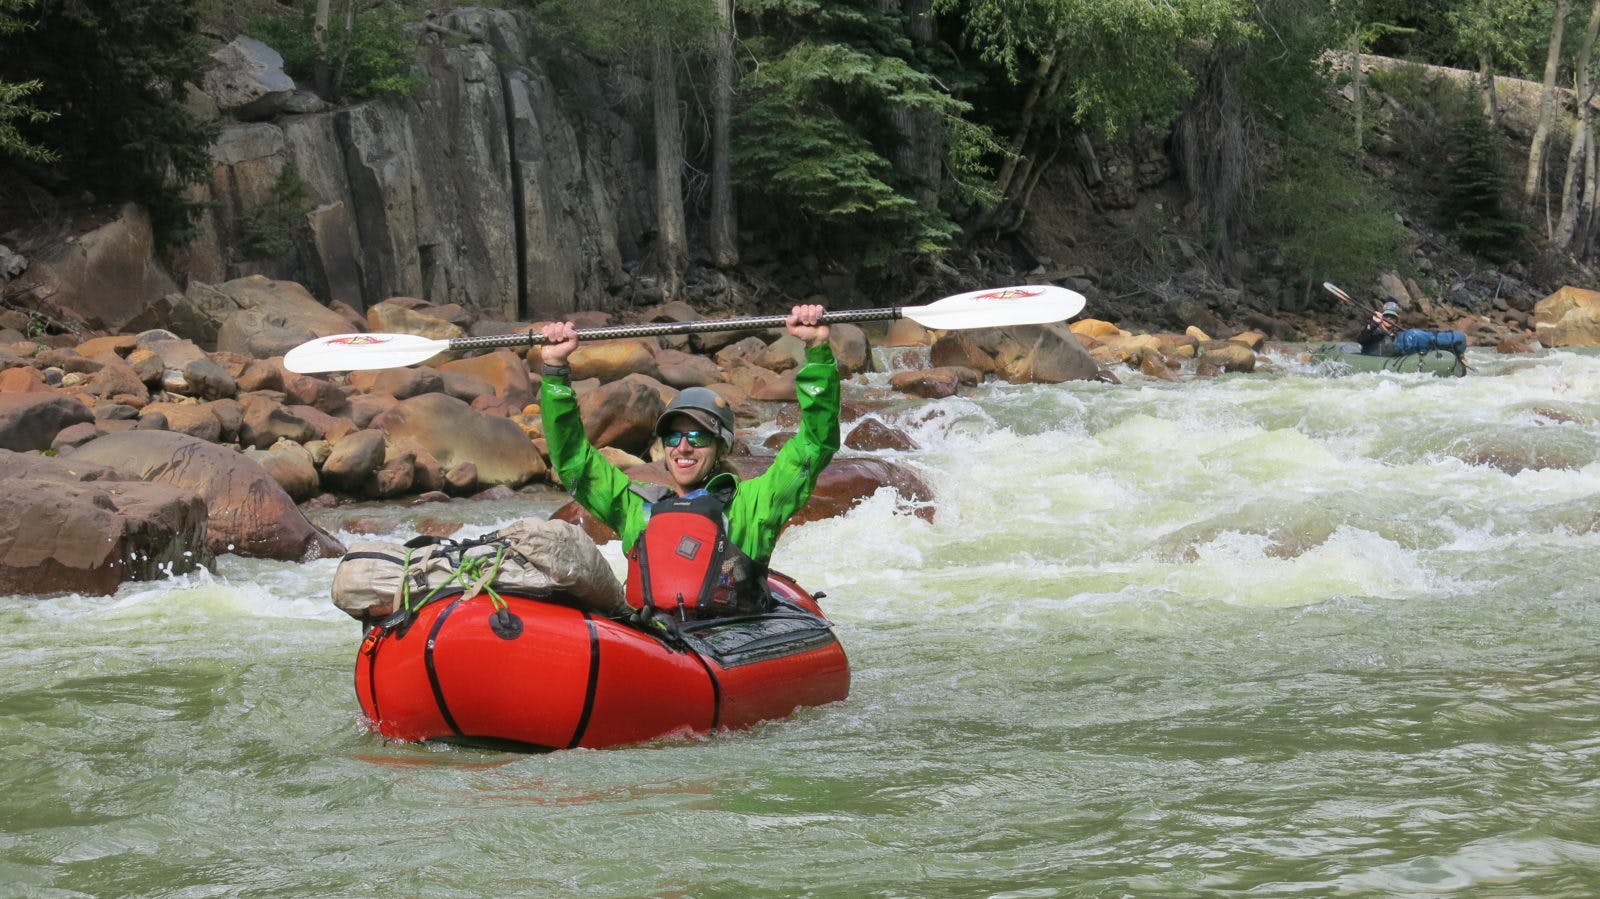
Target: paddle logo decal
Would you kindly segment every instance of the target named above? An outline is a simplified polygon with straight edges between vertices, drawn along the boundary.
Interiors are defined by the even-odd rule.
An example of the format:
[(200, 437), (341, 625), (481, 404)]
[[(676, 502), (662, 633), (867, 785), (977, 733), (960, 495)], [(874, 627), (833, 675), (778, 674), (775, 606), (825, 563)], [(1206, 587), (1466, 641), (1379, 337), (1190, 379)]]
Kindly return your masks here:
[(974, 299), (983, 300), (995, 300), (1022, 299), (1040, 296), (1043, 292), (1039, 290), (1018, 288), (1007, 288), (978, 295)]
[(329, 338), (325, 345), (352, 346), (367, 346), (390, 342), (390, 338), (370, 335), (350, 335), (338, 337)]

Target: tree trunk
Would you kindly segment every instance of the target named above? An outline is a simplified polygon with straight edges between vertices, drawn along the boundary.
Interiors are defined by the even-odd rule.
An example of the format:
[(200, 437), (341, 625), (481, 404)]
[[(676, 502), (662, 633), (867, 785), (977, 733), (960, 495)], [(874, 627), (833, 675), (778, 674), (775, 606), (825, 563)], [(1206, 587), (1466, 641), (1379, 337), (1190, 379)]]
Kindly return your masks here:
[(313, 33), (315, 56), (313, 67), (314, 86), (319, 96), (325, 99), (331, 99), (332, 77), (332, 69), (328, 49), (328, 31), (331, 12), (331, 0), (317, 0), (314, 16)]
[(1057, 41), (1053, 41), (1049, 52), (1040, 59), (1031, 79), (1029, 92), (1025, 98), (1020, 114), (1019, 124), (1013, 133), (1006, 158), (996, 179), (996, 191), (1003, 197), (1009, 193), (1012, 181), (1015, 177), (1017, 164), (1020, 159), (1030, 133), (1037, 105), (1044, 93), (1055, 62)]
[(1019, 123), (1013, 132), (1005, 157), (995, 181), (995, 189), (1000, 198), (996, 205), (976, 218), (966, 231), (969, 235), (983, 232), (992, 228), (1001, 231), (1008, 230), (1010, 223), (1020, 220), (1021, 216), (1014, 208), (1021, 192), (1018, 188), (1030, 166), (1024, 152), (1030, 138), (1038, 104), (1042, 98), (1051, 96), (1059, 87), (1066, 68), (1054, 66), (1058, 41), (1052, 43), (1052, 49), (1040, 60), (1033, 73), (1028, 94), (1024, 100)]
[[(330, 85), (338, 85), (342, 83), (344, 71), (352, 41), (345, 40), (345, 51), (338, 59), (333, 62), (330, 80)], [(347, 37), (353, 34), (355, 26), (355, 12), (356, 0), (346, 0), (344, 7), (344, 32)]]
[(1364, 76), (1361, 65), (1361, 24), (1358, 20), (1353, 27), (1351, 38), (1350, 60), (1354, 105), (1354, 149), (1359, 153), (1363, 146), (1364, 110), (1365, 99)]
[(1523, 200), (1525, 207), (1531, 208), (1543, 174), (1544, 158), (1553, 119), (1556, 81), (1560, 58), (1565, 21), (1570, 10), (1570, 0), (1556, 0), (1554, 20), (1546, 60), (1537, 125), (1531, 142), (1523, 190)]
[(1579, 212), (1580, 199), (1578, 194), (1580, 162), (1591, 138), (1589, 117), (1580, 113), (1579, 124), (1575, 127), (1563, 180), (1561, 212), (1549, 240), (1552, 247), (1559, 249), (1569, 249), (1574, 236)]
[[(942, 157), (938, 114), (930, 110), (895, 107), (890, 110), (891, 122), (901, 141), (895, 151), (895, 165), (915, 181), (915, 195), (919, 203), (926, 208), (937, 207)], [(902, 13), (906, 19), (905, 32), (919, 47), (934, 44), (935, 34), (931, 0), (880, 0), (880, 5), (885, 11)]]
[(1499, 124), (1499, 110), (1495, 85), (1495, 78), (1489, 53), (1485, 51), (1479, 53), (1479, 66), (1480, 88), (1482, 92), (1484, 114), (1490, 126), (1491, 130)]
[(1591, 131), (1591, 106), (1592, 94), (1589, 65), (1596, 39), (1600, 34), (1600, 0), (1595, 0), (1575, 65), (1575, 93), (1577, 100), (1577, 116), (1563, 180), (1561, 212), (1552, 240), (1554, 247), (1567, 250), (1571, 245), (1577, 224), (1579, 204), (1577, 195), (1579, 167), (1588, 142), (1593, 139)]
[(675, 68), (672, 48), (664, 39), (654, 42), (652, 57), (652, 88), (654, 139), (656, 164), (657, 257), (665, 300), (676, 299), (681, 295), (687, 254), (682, 179), (683, 149)]
[(1600, 160), (1597, 160), (1596, 141), (1591, 138), (1585, 145), (1584, 179), (1585, 183), (1580, 221), (1580, 229), (1583, 236), (1579, 243), (1579, 256), (1586, 259), (1592, 257), (1598, 222), (1596, 216), (1597, 196), (1600, 196)]
[(733, 112), (734, 50), (734, 0), (715, 0), (719, 22), (713, 37), (713, 66), (711, 90), (712, 120), (711, 175), (711, 202), (709, 232), (712, 260), (719, 268), (728, 269), (738, 265), (737, 214), (731, 178), (731, 117)]
[(1023, 180), (1024, 185), (1019, 198), (1019, 213), (1015, 224), (1020, 227), (1031, 204), (1031, 198), (1037, 187), (1060, 153), (1060, 144), (1057, 144), (1039, 164), (1035, 165), (1024, 175)]
[(1257, 167), (1261, 164), (1251, 152), (1251, 119), (1244, 106), (1240, 88), (1243, 53), (1229, 49), (1214, 56), (1198, 74), (1198, 83), (1173, 133), (1188, 202), (1213, 239), (1209, 242), (1211, 258), (1231, 273), (1237, 266), (1232, 247), (1251, 202)]

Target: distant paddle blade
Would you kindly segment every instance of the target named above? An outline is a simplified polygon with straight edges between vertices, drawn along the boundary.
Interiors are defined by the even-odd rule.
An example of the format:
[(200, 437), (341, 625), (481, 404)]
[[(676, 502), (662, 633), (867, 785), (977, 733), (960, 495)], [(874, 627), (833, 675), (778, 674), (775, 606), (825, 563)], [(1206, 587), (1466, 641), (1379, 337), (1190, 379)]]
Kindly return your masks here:
[(284, 368), (297, 373), (311, 373), (399, 368), (420, 363), (449, 348), (448, 341), (431, 339), (408, 334), (358, 333), (323, 337), (299, 345), (284, 355)]
[(1323, 282), (1324, 289), (1338, 298), (1347, 302), (1354, 302), (1352, 298), (1339, 288), (1330, 282)]
[(1063, 321), (1077, 314), (1085, 307), (1085, 298), (1075, 291), (1052, 285), (1028, 285), (974, 291), (945, 298), (924, 306), (902, 308), (902, 315), (926, 327), (937, 329), (958, 329), (1043, 324)]

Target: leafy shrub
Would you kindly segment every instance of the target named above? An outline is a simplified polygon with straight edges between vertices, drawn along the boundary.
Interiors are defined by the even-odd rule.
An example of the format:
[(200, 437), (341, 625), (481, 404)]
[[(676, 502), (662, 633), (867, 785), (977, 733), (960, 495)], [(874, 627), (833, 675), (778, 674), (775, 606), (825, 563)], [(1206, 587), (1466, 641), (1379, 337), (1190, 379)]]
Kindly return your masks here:
[[(407, 26), (413, 19), (402, 4), (382, 3), (357, 9), (352, 28), (346, 29), (343, 17), (337, 17), (328, 24), (328, 60), (332, 77), (332, 99), (357, 101), (389, 96), (407, 96), (420, 90), (427, 81), (416, 69), (416, 39)], [(310, 80), (314, 75), (317, 58), (313, 34), (315, 0), (299, 0), (296, 11), (262, 18), (253, 24), (252, 30), (284, 57), (285, 71), (298, 79)]]
[(1452, 121), (1476, 103), (1470, 83), (1443, 75), (1425, 65), (1405, 62), (1399, 62), (1390, 66), (1373, 70), (1370, 74), (1370, 84), (1373, 90), (1386, 94), (1411, 114), (1429, 122)]
[(1379, 271), (1395, 268), (1403, 262), (1401, 250), (1408, 232), (1399, 221), (1393, 199), (1385, 195), (1376, 181), (1347, 156), (1337, 150), (1338, 132), (1320, 123), (1285, 139), (1259, 198), (1257, 224), (1265, 229), (1267, 241), (1290, 267), (1298, 269), (1307, 284), (1328, 280), (1345, 283), (1367, 282)]
[(37, 125), (55, 117), (54, 113), (34, 107), (25, 101), (28, 95), (38, 91), (42, 86), (42, 82), (34, 80), (20, 83), (0, 82), (0, 156), (10, 156), (40, 162), (52, 162), (58, 158), (56, 153), (24, 138), (16, 122), (22, 122)]
[(1464, 116), (1475, 114), (1481, 102), (1470, 82), (1441, 75), (1419, 64), (1401, 64), (1391, 68), (1375, 70), (1371, 77), (1372, 97), (1386, 95), (1398, 110), (1386, 127), (1394, 142), (1394, 152), (1426, 181), (1433, 181), (1432, 187), (1437, 187), (1439, 145), (1440, 137)]
[(565, 48), (575, 47), (613, 62), (648, 66), (648, 49), (658, 40), (666, 40), (681, 52), (702, 48), (719, 24), (713, 3), (708, 0), (538, 0), (528, 3), (539, 25), (533, 40), (558, 42)]
[(239, 222), (235, 252), (241, 259), (274, 259), (288, 256), (296, 250), (296, 237), (306, 228), (306, 216), (316, 205), (309, 187), (293, 168), (285, 168), (279, 175), (274, 186), (274, 195), (270, 201), (244, 213)]
[[(868, 0), (844, 0), (827, 4), (793, 3), (782, 0), (747, 0), (740, 9), (756, 21), (744, 46), (754, 64), (740, 85), (744, 104), (735, 119), (733, 155), (735, 181), (762, 201), (766, 223), (834, 248), (875, 268), (912, 256), (935, 254), (952, 246), (960, 231), (948, 211), (953, 207), (994, 203), (986, 162), (1003, 151), (988, 128), (965, 120), (970, 105), (954, 98), (906, 35), (899, 11)], [(935, 131), (946, 176), (939, 182), (942, 203), (934, 203), (929, 184), (911, 160), (899, 165), (906, 136), (895, 116), (910, 114)]]

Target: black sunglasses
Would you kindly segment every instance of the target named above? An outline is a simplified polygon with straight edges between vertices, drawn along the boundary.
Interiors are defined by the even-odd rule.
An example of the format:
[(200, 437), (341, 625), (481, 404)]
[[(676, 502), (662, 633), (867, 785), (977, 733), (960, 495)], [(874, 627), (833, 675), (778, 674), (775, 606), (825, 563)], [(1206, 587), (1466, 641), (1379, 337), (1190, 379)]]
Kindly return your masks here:
[(687, 431), (675, 431), (662, 435), (663, 444), (668, 447), (677, 447), (683, 439), (687, 438), (690, 446), (696, 448), (703, 448), (709, 446), (715, 441), (716, 437), (711, 431), (699, 429)]

